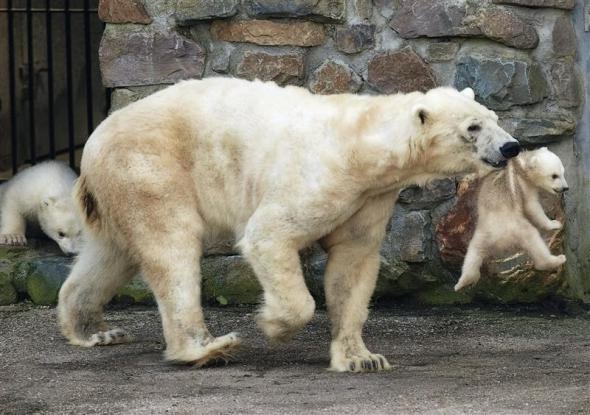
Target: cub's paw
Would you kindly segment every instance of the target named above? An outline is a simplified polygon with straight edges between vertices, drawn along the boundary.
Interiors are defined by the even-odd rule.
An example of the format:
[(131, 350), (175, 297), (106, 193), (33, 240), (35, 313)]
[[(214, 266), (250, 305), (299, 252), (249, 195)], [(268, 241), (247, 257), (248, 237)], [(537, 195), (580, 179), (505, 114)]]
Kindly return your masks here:
[(457, 292), (461, 291), (476, 284), (479, 280), (480, 279), (480, 275), (478, 272), (477, 274), (473, 274), (469, 275), (465, 274), (461, 276), (457, 283), (454, 287), (454, 291)]
[(375, 372), (389, 370), (393, 369), (391, 365), (384, 356), (367, 352), (366, 354), (361, 354), (349, 357), (332, 359), (330, 369), (328, 370), (338, 372)]
[(0, 245), (21, 246), (23, 246), (27, 245), (27, 240), (24, 234), (0, 234)]
[(563, 228), (563, 224), (560, 221), (556, 220), (551, 220), (547, 228), (549, 230), (559, 230)]
[(562, 254), (557, 256), (552, 256), (543, 261), (543, 262), (535, 264), (535, 268), (542, 271), (554, 269), (560, 266), (566, 262), (566, 256)]

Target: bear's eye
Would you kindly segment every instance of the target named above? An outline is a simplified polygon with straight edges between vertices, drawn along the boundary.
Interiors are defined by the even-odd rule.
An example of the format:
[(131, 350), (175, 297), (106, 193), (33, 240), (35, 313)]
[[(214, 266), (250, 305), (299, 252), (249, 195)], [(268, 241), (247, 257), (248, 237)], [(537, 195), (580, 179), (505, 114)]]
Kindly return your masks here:
[(469, 132), (474, 133), (472, 132), (477, 132), (481, 130), (481, 126), (478, 124), (471, 124), (467, 129)]
[(552, 179), (556, 180), (556, 178), (557, 180), (559, 176), (557, 174), (553, 174), (552, 177)]
[(58, 231), (58, 235), (60, 238), (64, 238), (66, 236), (65, 233), (60, 231), (59, 233)]

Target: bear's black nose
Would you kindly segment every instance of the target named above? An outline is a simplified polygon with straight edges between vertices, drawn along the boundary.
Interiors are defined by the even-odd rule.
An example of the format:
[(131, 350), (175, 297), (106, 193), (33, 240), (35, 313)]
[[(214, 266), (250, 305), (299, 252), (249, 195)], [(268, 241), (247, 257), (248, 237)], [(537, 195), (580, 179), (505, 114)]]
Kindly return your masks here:
[(518, 142), (509, 142), (505, 144), (500, 148), (500, 150), (501, 154), (506, 158), (510, 158), (514, 157), (518, 155), (521, 149), (521, 148)]

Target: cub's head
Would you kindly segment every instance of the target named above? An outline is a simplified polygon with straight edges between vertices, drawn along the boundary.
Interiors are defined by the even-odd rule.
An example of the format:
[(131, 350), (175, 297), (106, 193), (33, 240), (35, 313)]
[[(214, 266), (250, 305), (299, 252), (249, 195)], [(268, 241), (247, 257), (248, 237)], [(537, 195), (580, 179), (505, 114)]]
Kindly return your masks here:
[(473, 172), (487, 173), (492, 170), (505, 167), (508, 159), (519, 154), (520, 148), (519, 142), (498, 125), (498, 118), (496, 114), (474, 100), (474, 91), (469, 88), (459, 91), (445, 86), (428, 91), (412, 109), (412, 113), (419, 137), (424, 140), (423, 148), (426, 159), (437, 172), (443, 174), (455, 174)]
[(534, 185), (550, 193), (561, 193), (569, 189), (568, 185), (564, 176), (564, 167), (559, 157), (545, 147), (539, 149), (525, 152), (519, 157), (522, 161), (527, 176)]
[(44, 233), (56, 242), (64, 253), (69, 254), (75, 254), (80, 251), (83, 240), (82, 226), (72, 201), (70, 197), (58, 198), (51, 197), (42, 201), (39, 214), (39, 224)]

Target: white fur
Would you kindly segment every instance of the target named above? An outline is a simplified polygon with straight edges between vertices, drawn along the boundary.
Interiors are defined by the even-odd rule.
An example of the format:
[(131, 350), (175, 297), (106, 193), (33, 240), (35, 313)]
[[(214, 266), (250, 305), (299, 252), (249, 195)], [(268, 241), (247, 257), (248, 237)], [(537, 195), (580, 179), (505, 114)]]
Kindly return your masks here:
[(537, 269), (542, 270), (553, 269), (563, 264), (566, 260), (565, 255), (552, 255), (537, 229), (549, 231), (561, 229), (562, 225), (559, 221), (549, 219), (545, 214), (539, 200), (539, 191), (557, 194), (567, 190), (568, 186), (564, 174), (564, 168), (558, 156), (544, 147), (534, 151), (525, 152), (509, 162), (507, 170), (499, 173), (493, 173), (484, 178), (481, 184), (477, 206), (478, 218), (473, 237), (469, 244), (462, 269), (462, 274), (455, 287), (456, 292), (476, 283), (480, 278), (480, 268), (484, 260), (494, 254), (502, 253), (515, 249), (522, 249), (529, 253)]
[(62, 163), (53, 161), (48, 161), (23, 170), (2, 186), (2, 197), (0, 201), (0, 213), (1, 217), (0, 234), (0, 243), (12, 245), (26, 245), (26, 239), (25, 234), (27, 222), (35, 223), (40, 226), (41, 230), (58, 244), (64, 253), (69, 254), (77, 253), (80, 249), (82, 241), (82, 226), (76, 211), (71, 194), (76, 175), (69, 167)]
[(223, 235), (233, 235), (264, 289), (264, 303), (258, 316), (258, 324), (270, 339), (287, 340), (311, 319), (316, 305), (303, 279), (298, 250), (319, 239), (329, 255), (325, 278), (326, 296), (332, 326), (331, 369), (337, 371), (373, 371), (391, 368), (385, 357), (369, 352), (360, 335), (379, 268), (379, 248), (400, 187), (459, 173), (486, 170), (505, 161), (501, 146), (517, 141), (498, 126), (496, 114), (474, 101), (472, 92), (439, 87), (425, 94), (419, 92), (387, 96), (315, 95), (302, 88), (224, 78), (210, 78), (179, 83), (112, 114), (93, 133), (85, 147), (81, 165), (82, 173), (74, 192), (92, 236), (60, 292), (58, 315), (62, 332), (73, 344), (96, 345), (94, 334), (108, 332), (101, 308), (139, 268), (154, 292), (162, 318), (167, 359), (204, 364), (209, 360), (230, 355), (239, 342), (236, 336), (214, 338), (207, 330), (200, 303), (201, 291), (199, 262), (204, 246)]

